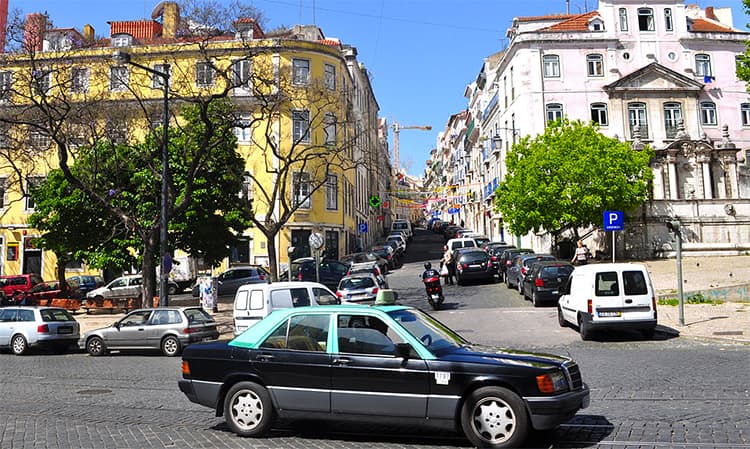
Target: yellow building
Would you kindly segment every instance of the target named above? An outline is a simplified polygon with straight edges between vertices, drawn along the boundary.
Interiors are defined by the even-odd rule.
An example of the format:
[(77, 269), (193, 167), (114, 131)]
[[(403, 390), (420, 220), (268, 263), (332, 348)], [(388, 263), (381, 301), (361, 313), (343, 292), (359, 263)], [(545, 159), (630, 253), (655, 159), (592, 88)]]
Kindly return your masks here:
[[(325, 255), (336, 258), (357, 247), (359, 222), (377, 219), (366, 207), (367, 192), (383, 180), (357, 173), (387, 173), (390, 169), (372, 166), (373, 161), (387, 160), (387, 151), (377, 136), (377, 103), (369, 83), (356, 82), (368, 75), (364, 66), (356, 61), (356, 49), (327, 38), (314, 26), (300, 26), (266, 35), (253, 19), (238, 18), (231, 33), (219, 33), (207, 26), (191, 28), (194, 23), (182, 19), (176, 3), (161, 2), (150, 20), (112, 21), (108, 38), (95, 38), (93, 29), (87, 24), (81, 33), (72, 28), (50, 28), (46, 17), (38, 14), (27, 16), (22, 46), (0, 57), (0, 123), (3, 127), (1, 147), (6, 156), (0, 169), (3, 190), (0, 229), (3, 274), (38, 272), (46, 279), (56, 279), (56, 256), (33, 243), (38, 233), (26, 223), (33, 210), (33, 199), (27, 194), (29, 185), (41, 181), (49, 169), (58, 167), (61, 155), (74, 160), (76, 147), (104, 138), (134, 142), (141, 140), (164, 120), (164, 75), (168, 75), (168, 103), (171, 126), (180, 126), (179, 107), (187, 103), (207, 104), (215, 98), (230, 98), (236, 110), (235, 132), (238, 150), (246, 162), (243, 194), (257, 221), (254, 227), (236, 231), (240, 240), (223, 266), (253, 263), (285, 266), (289, 258), (309, 255), (308, 237), (312, 231), (325, 236)], [(260, 230), (283, 224), (271, 243)], [(85, 270), (80, 264), (69, 270)], [(121, 59), (112, 59), (117, 51)]]

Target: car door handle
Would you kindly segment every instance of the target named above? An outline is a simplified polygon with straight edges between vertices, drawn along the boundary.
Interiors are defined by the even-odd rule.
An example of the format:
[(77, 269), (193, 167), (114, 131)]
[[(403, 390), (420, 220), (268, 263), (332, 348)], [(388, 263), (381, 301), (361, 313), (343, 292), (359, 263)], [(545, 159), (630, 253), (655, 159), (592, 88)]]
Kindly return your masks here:
[(347, 365), (351, 363), (351, 359), (347, 358), (335, 358), (332, 363), (335, 365)]
[(633, 300), (631, 299), (625, 299), (625, 303), (628, 304), (632, 304), (633, 302)]
[(256, 360), (261, 361), (268, 361), (274, 359), (274, 355), (273, 355), (269, 353), (262, 353), (256, 356)]

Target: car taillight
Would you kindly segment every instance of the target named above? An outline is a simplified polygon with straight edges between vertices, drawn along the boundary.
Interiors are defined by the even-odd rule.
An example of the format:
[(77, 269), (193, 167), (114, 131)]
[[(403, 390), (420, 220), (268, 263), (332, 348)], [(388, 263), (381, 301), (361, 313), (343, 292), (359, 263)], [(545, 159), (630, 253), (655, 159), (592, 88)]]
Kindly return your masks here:
[(259, 274), (259, 279), (261, 280), (265, 280), (266, 278), (266, 276), (261, 274), (260, 276)]
[(536, 278), (538, 279), (535, 279), (535, 286), (538, 287), (544, 287), (544, 280), (540, 278)]
[(507, 260), (505, 264), (507, 265), (505, 266), (509, 266), (511, 265), (511, 261), (509, 260)]
[(377, 267), (375, 267), (375, 274), (379, 276), (381, 274), (379, 268)]
[(185, 334), (189, 334), (198, 332), (199, 330), (198, 328), (194, 328), (188, 327), (183, 330), (184, 335)]
[(593, 312), (593, 303), (592, 299), (588, 299), (587, 304), (587, 310), (589, 314), (592, 314)]
[(182, 373), (184, 376), (188, 376), (191, 374), (189, 364), (188, 362), (183, 360), (182, 363)]
[(497, 260), (497, 256), (492, 256), (490, 257), (491, 261), (496, 262)]
[(652, 296), (652, 306), (654, 313), (654, 318), (656, 321), (657, 317), (657, 302), (655, 296)]
[(335, 293), (338, 298), (343, 298), (343, 296), (341, 292), (340, 291), (336, 291), (336, 293)]
[(49, 328), (48, 324), (41, 324), (43, 325), (38, 325), (37, 330), (38, 333), (49, 333)]
[(520, 270), (521, 274), (524, 275), (528, 272), (528, 268), (523, 266), (522, 266)]
[(376, 286), (372, 291), (372, 294), (377, 294), (379, 290)]
[(298, 281), (302, 281), (303, 279), (302, 273), (298, 273), (297, 278)]

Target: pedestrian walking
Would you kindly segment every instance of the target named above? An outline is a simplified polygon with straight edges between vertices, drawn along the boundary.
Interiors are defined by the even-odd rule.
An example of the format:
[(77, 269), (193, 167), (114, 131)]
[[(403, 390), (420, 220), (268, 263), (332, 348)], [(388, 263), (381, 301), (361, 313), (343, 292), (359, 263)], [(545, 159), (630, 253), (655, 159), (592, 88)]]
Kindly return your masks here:
[(445, 267), (447, 267), (447, 274), (445, 278), (445, 284), (448, 285), (448, 284), (452, 285), (454, 284), (455, 268), (453, 264), (453, 255), (446, 244), (444, 247), (444, 254), (441, 260)]
[(580, 239), (577, 243), (577, 247), (571, 262), (577, 265), (583, 265), (587, 264), (589, 253), (588, 249)]

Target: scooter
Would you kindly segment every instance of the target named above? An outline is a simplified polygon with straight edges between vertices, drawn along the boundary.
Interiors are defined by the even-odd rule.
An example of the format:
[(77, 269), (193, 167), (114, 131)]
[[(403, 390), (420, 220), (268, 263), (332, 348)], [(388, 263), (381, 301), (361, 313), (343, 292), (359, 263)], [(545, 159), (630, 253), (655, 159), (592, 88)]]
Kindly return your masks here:
[(433, 310), (439, 310), (444, 299), (439, 272), (431, 267), (431, 263), (427, 262), (424, 264), (425, 269), (421, 277), (425, 287), (428, 301)]

